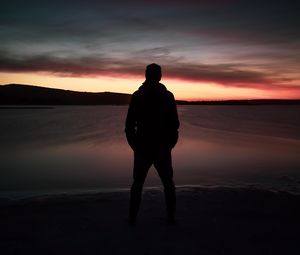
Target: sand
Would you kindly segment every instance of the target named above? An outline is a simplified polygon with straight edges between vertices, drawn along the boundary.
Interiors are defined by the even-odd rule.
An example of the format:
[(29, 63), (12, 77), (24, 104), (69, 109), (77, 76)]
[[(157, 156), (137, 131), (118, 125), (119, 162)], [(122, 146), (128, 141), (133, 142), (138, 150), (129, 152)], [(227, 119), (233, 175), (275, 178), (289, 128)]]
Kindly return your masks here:
[(127, 220), (129, 192), (124, 191), (72, 194), (63, 194), (33, 197), (14, 201), (2, 201), (0, 213), (0, 254), (133, 254), (227, 254), (300, 254), (300, 218), (300, 195), (249, 188), (215, 187), (177, 187), (177, 193), (178, 207), (176, 224), (171, 225), (166, 222), (163, 195), (161, 188), (147, 189), (144, 193), (142, 206), (136, 226), (129, 226)]

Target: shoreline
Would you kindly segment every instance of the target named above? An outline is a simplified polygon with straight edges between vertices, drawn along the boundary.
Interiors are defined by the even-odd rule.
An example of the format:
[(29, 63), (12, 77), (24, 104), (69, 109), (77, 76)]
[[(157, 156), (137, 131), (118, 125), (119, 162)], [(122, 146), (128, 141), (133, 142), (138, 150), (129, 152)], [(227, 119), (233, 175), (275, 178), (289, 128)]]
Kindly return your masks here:
[[(23, 201), (37, 200), (50, 198), (53, 197), (65, 197), (75, 198), (79, 196), (96, 196), (101, 194), (120, 193), (126, 193), (130, 192), (130, 186), (127, 188), (104, 188), (72, 189), (45, 190), (19, 191), (0, 191), (0, 207), (10, 205), (17, 204)], [(299, 192), (271, 187), (264, 186), (260, 184), (228, 185), (230, 184), (200, 185), (187, 184), (185, 185), (176, 185), (176, 192), (184, 192), (194, 190), (199, 190), (218, 191), (223, 190), (242, 191), (252, 191), (278, 193), (288, 194), (294, 196), (300, 196)], [(146, 186), (143, 188), (144, 194), (145, 192), (154, 191), (163, 192), (163, 188), (162, 184), (157, 186)]]

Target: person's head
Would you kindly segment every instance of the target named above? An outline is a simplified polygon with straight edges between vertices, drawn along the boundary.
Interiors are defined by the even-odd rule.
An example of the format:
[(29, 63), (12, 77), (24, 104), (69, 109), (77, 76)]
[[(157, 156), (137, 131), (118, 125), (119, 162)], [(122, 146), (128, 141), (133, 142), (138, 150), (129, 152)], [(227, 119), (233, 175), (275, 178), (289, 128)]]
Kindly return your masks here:
[(145, 73), (146, 81), (153, 82), (158, 82), (160, 81), (162, 76), (161, 67), (158, 65), (154, 63), (152, 63), (146, 67)]

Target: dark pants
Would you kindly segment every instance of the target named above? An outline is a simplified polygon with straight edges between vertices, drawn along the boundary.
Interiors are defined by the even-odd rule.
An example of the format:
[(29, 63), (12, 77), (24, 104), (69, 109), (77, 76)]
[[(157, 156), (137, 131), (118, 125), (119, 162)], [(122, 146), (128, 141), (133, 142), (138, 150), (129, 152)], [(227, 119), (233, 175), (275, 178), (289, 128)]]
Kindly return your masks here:
[(171, 149), (167, 148), (161, 149), (154, 148), (156, 149), (139, 150), (135, 150), (134, 155), (133, 183), (131, 187), (131, 192), (129, 214), (130, 218), (134, 218), (137, 216), (141, 200), (143, 185), (149, 169), (153, 163), (157, 171), (163, 184), (164, 188), (166, 206), (168, 217), (173, 218), (175, 215), (176, 203), (175, 186), (173, 180), (173, 173), (171, 153)]

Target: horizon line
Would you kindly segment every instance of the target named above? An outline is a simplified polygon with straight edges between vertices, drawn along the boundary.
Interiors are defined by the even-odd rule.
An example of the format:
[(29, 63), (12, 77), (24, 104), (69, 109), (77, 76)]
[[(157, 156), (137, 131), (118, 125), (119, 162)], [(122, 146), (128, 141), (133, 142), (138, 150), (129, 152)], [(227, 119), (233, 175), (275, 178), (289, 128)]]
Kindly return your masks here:
[[(180, 101), (191, 102), (191, 103), (196, 102), (217, 102), (236, 101), (277, 101), (282, 100), (291, 101), (295, 101), (300, 100), (300, 98), (290, 99), (292, 98), (256, 98), (240, 99), (237, 98), (233, 99), (199, 99), (195, 100), (183, 99), (176, 99), (176, 101)], [(15, 83), (10, 83), (8, 84), (0, 84), (0, 86), (8, 86), (15, 85), (33, 87), (57, 90), (67, 91), (79, 93), (89, 93), (93, 94), (102, 93), (110, 93), (128, 95), (132, 95), (131, 93), (127, 93), (111, 91), (100, 91), (96, 92), (90, 91), (79, 91), (66, 89), (60, 88), (56, 88), (48, 87), (40, 85), (25, 84)]]

